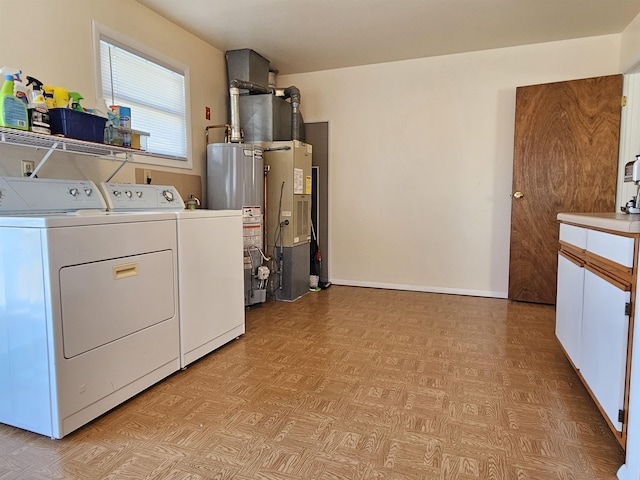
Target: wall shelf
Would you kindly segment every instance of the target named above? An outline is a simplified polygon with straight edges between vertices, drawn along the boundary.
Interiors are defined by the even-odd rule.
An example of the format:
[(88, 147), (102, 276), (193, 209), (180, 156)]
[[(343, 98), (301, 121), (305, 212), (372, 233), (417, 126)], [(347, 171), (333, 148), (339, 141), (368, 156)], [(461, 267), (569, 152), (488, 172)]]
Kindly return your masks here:
[(54, 151), (98, 157), (122, 161), (120, 165), (107, 180), (108, 181), (129, 161), (136, 155), (180, 160), (178, 157), (154, 154), (130, 148), (104, 144), (51, 135), (42, 134), (10, 128), (0, 127), (0, 144), (28, 147), (47, 150), (33, 172), (34, 176)]
[(137, 151), (133, 152), (130, 148), (120, 147), (86, 141), (31, 132), (8, 128), (0, 127), (0, 143), (50, 150), (57, 150), (77, 154), (115, 158), (119, 155), (126, 156), (126, 154), (137, 153)]

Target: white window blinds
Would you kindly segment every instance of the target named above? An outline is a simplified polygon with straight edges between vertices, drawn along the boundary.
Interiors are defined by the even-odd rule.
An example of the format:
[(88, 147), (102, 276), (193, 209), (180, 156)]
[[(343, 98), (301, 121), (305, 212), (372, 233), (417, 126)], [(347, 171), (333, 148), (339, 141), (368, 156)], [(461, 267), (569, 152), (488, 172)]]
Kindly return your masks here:
[(172, 156), (187, 160), (187, 133), (185, 87), (185, 75), (165, 67), (160, 64), (101, 39), (100, 44), (100, 51), (103, 95), (108, 105), (119, 105), (131, 108), (131, 123), (132, 129), (150, 133), (148, 140), (147, 151), (154, 153)]

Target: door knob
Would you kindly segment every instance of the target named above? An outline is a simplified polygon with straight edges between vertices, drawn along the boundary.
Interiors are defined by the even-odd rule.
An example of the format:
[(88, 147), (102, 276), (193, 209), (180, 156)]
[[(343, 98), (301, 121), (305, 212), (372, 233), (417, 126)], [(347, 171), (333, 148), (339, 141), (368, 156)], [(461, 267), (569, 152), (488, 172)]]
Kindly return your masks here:
[(513, 194), (513, 196), (514, 198), (519, 199), (525, 196), (524, 195), (522, 192), (518, 191)]

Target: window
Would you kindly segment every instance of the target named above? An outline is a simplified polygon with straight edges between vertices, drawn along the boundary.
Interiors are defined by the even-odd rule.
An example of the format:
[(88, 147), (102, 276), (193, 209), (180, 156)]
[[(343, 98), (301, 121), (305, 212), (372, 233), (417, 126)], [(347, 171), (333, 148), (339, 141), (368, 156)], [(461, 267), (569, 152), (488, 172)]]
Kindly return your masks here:
[(150, 133), (147, 143), (147, 151), (166, 159), (172, 159), (174, 163), (158, 162), (146, 157), (148, 161), (168, 165), (175, 165), (176, 160), (185, 167), (190, 166), (189, 156), (188, 121), (188, 93), (186, 89), (188, 69), (158, 54), (149, 53), (148, 49), (142, 47), (114, 32), (105, 33), (106, 28), (98, 27), (95, 39), (99, 42), (98, 89), (107, 105), (119, 105), (131, 108), (131, 125), (132, 129)]

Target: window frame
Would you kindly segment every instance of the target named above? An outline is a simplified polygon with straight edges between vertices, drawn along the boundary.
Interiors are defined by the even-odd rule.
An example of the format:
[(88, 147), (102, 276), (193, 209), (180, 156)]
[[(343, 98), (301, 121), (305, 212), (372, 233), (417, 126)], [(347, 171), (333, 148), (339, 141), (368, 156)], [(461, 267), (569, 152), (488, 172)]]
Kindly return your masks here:
[(96, 101), (100, 101), (104, 96), (102, 85), (102, 78), (100, 40), (104, 40), (114, 45), (169, 69), (184, 75), (185, 89), (185, 113), (186, 159), (155, 154), (137, 154), (133, 151), (133, 162), (154, 165), (186, 169), (193, 169), (193, 156), (191, 128), (190, 70), (188, 66), (137, 41), (117, 31), (92, 20), (94, 79), (95, 83)]

